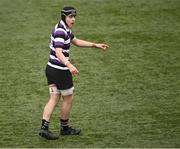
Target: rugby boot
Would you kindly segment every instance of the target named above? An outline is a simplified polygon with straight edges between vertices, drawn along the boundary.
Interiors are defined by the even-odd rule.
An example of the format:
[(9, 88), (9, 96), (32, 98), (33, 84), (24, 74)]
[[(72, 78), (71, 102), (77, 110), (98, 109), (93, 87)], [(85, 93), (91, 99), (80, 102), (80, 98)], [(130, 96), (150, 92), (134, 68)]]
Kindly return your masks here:
[(39, 137), (40, 136), (48, 140), (55, 140), (59, 138), (60, 137), (55, 136), (51, 131), (47, 130), (41, 129), (39, 133)]
[(60, 133), (62, 135), (79, 135), (81, 133), (81, 129), (77, 129), (70, 127), (69, 126), (67, 130), (62, 130), (61, 128)]

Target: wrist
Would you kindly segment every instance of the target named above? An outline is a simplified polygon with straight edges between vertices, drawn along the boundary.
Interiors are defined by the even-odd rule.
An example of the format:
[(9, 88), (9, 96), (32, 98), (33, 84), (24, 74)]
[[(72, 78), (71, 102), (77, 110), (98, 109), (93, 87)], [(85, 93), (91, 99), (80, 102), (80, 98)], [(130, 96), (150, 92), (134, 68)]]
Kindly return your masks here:
[(64, 65), (68, 66), (70, 62), (68, 60), (66, 61), (65, 61)]
[(92, 47), (96, 48), (96, 43), (92, 43)]

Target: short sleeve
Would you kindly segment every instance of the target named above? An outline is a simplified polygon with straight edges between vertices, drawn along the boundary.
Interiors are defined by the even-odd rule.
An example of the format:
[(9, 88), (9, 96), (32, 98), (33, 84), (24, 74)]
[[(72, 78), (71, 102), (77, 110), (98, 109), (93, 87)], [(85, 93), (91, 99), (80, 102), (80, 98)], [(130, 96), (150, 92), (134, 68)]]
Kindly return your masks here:
[(57, 48), (63, 48), (65, 40), (66, 33), (64, 29), (60, 28), (59, 28), (55, 30), (54, 35), (54, 47)]

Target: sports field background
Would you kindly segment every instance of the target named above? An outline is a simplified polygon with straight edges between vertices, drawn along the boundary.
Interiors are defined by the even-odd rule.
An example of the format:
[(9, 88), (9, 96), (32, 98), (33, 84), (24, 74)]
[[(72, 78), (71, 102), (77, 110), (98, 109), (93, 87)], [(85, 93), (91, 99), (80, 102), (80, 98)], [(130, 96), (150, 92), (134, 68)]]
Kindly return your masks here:
[[(180, 0), (70, 0), (0, 0), (0, 147), (25, 147), (48, 148), (79, 147), (83, 148), (88, 147), (92, 148), (117, 147), (115, 148), (126, 147), (136, 148), (143, 147), (154, 147), (158, 148), (173, 147), (171, 148), (180, 147)], [(39, 138), (38, 133), (41, 122), (41, 117), (44, 106), (49, 96), (44, 73), (44, 69), (48, 59), (48, 46), (51, 30), (58, 20), (60, 9), (67, 5), (74, 6), (78, 11), (78, 16), (73, 31), (78, 38), (96, 42), (103, 42), (109, 44), (111, 48), (106, 52), (90, 48), (86, 49), (72, 46), (71, 55), (72, 63), (80, 70), (80, 75), (74, 78), (75, 90), (73, 108), (71, 115), (71, 122), (72, 126), (82, 128), (83, 132), (81, 136), (76, 137), (74, 136), (62, 137), (58, 140), (54, 141), (47, 141)], [(51, 120), (50, 129), (57, 135), (59, 131), (58, 107), (57, 107)]]

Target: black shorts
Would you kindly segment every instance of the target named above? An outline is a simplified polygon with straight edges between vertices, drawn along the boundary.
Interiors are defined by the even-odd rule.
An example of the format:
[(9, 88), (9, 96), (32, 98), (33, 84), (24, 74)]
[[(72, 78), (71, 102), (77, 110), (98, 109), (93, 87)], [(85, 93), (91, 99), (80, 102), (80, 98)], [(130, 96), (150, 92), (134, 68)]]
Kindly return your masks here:
[(59, 90), (64, 90), (69, 89), (73, 87), (73, 84), (72, 75), (69, 70), (62, 70), (54, 68), (48, 65), (46, 67), (45, 74), (46, 72), (47, 81), (48, 85), (55, 84)]

